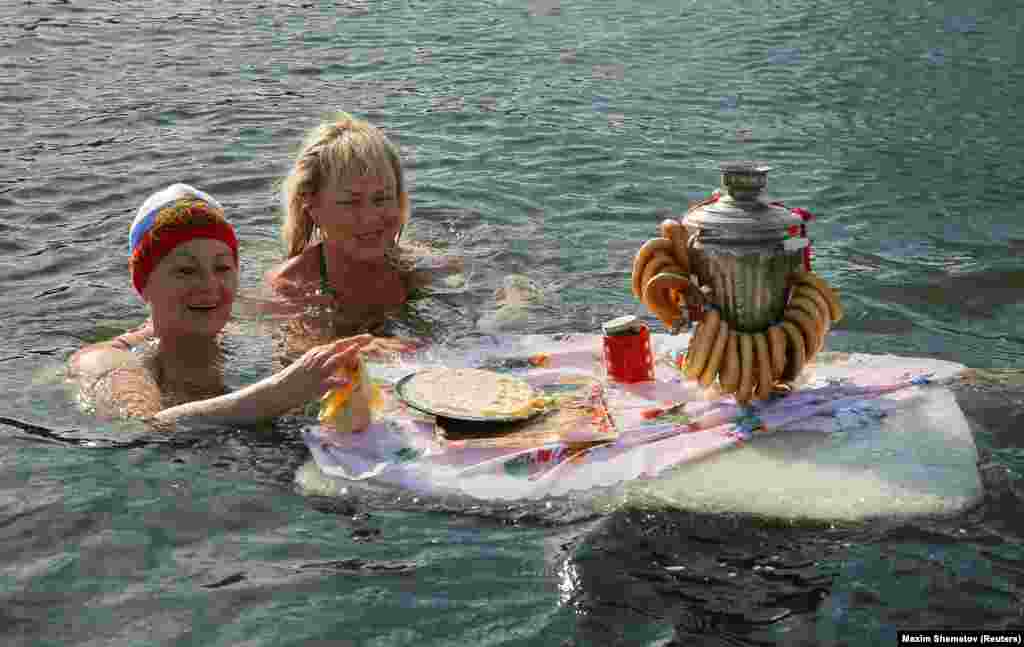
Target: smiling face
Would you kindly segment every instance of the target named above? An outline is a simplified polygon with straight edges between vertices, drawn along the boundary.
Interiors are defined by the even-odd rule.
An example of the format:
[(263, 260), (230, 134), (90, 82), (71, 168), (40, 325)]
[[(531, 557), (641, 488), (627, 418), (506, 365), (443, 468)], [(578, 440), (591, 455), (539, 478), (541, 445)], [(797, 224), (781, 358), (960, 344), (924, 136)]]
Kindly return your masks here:
[(309, 216), (321, 231), (332, 253), (341, 255), (350, 260), (367, 263), (383, 260), (387, 252), (394, 246), (403, 222), (403, 205), (395, 183), (391, 178), (364, 175), (335, 181), (308, 199), (307, 204)]
[(219, 333), (230, 317), (232, 305), (238, 288), (238, 270), (231, 249), (222, 241), (210, 238), (194, 238), (178, 245), (160, 261), (149, 277), (142, 293), (151, 310), (156, 336), (162, 338), (173, 336), (195, 336), (212, 337)]

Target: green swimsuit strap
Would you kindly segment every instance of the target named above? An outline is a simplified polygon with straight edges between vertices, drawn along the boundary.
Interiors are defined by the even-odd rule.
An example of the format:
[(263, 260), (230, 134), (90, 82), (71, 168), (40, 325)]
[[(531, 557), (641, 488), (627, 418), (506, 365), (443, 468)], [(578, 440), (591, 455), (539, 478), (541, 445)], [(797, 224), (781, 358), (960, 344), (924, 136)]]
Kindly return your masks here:
[(322, 241), (319, 246), (319, 258), (320, 280), (320, 294), (336, 297), (337, 295), (336, 291), (330, 284), (328, 278), (326, 260)]

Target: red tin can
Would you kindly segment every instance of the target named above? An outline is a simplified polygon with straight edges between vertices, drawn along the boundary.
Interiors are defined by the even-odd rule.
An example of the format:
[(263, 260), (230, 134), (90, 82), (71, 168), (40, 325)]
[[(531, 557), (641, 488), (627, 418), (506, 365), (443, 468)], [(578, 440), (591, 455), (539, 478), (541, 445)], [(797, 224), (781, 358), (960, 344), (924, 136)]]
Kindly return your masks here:
[(603, 324), (604, 335), (603, 344), (605, 368), (609, 379), (623, 384), (654, 380), (654, 368), (653, 355), (650, 344), (650, 333), (646, 325), (633, 316), (625, 316), (610, 321)]

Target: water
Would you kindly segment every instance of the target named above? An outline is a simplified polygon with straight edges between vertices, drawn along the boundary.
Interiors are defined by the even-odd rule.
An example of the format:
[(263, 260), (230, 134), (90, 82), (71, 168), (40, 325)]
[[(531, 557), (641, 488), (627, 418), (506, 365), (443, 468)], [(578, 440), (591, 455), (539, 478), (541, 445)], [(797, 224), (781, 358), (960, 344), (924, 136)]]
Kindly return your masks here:
[[(0, 7), (0, 300), (6, 331), (0, 345), (0, 475), (0, 633), (9, 645), (274, 645), (893, 644), (896, 627), (1020, 628), (1024, 561), (1020, 553), (1021, 383), (1024, 225), (1019, 222), (1024, 135), (1014, 124), (1021, 96), (1020, 33), (1014, 3), (978, 2), (645, 2), (183, 2), (11, 2)], [(402, 149), (415, 204), (413, 236), (467, 255), (468, 285), (415, 305), (419, 317), (458, 337), (490, 313), (493, 292), (508, 273), (524, 273), (547, 291), (525, 325), (528, 331), (587, 330), (616, 314), (639, 311), (627, 288), (629, 261), (643, 240), (656, 234), (657, 209), (679, 210), (717, 185), (719, 160), (767, 159), (771, 195), (815, 212), (816, 268), (841, 289), (848, 315), (829, 340), (829, 349), (930, 355), (989, 370), (979, 386), (964, 385), (957, 394), (975, 424), (988, 494), (982, 505), (953, 519), (830, 527), (636, 508), (614, 491), (593, 500), (478, 508), (365, 488), (338, 499), (299, 496), (290, 483), (309, 455), (297, 439), (300, 419), (257, 430), (204, 430), (156, 440), (137, 424), (101, 424), (77, 411), (59, 376), (72, 349), (138, 324), (146, 312), (128, 285), (125, 234), (132, 213), (146, 194), (173, 181), (191, 182), (219, 197), (241, 233), (243, 289), (252, 290), (279, 253), (274, 182), (284, 171), (303, 131), (334, 108), (356, 112), (393, 131)], [(271, 344), (243, 317), (231, 344), (230, 384), (244, 384), (272, 370)]]

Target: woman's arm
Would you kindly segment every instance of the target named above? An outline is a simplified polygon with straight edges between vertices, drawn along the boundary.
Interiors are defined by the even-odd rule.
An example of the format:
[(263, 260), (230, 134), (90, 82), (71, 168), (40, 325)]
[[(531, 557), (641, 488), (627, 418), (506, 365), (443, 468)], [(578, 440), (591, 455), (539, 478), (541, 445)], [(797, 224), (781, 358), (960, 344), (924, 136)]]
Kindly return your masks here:
[(349, 384), (342, 368), (354, 369), (357, 365), (358, 354), (373, 339), (368, 334), (340, 340), (310, 349), (288, 367), (269, 377), (235, 392), (213, 398), (190, 402), (159, 411), (153, 418), (158, 424), (169, 424), (179, 420), (200, 418), (206, 421), (234, 424), (252, 423), (281, 415), (315, 398), (321, 397), (326, 391)]
[(151, 319), (147, 319), (143, 324), (110, 340), (89, 345), (76, 352), (69, 358), (68, 377), (76, 383), (82, 396), (80, 400), (82, 405), (105, 418), (139, 417), (148, 419), (161, 410), (160, 388), (150, 373), (143, 365), (139, 356), (131, 352), (132, 348), (141, 344), (153, 336), (154, 332)]

